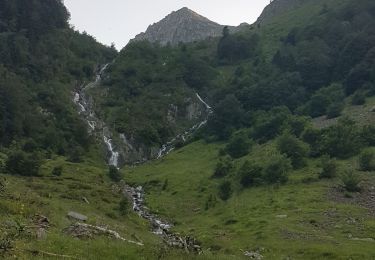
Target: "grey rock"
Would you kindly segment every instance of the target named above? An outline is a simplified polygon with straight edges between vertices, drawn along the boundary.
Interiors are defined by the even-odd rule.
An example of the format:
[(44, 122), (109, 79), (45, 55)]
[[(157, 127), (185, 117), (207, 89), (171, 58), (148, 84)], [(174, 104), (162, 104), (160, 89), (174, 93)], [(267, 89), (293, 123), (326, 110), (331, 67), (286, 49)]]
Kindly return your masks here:
[[(145, 32), (141, 33), (134, 38), (133, 41), (139, 41), (146, 40), (152, 42), (157, 42), (163, 45), (171, 44), (172, 45), (176, 45), (180, 43), (185, 43), (203, 40), (208, 38), (221, 36), (224, 25), (221, 25), (210, 20), (185, 7), (173, 12), (160, 21), (149, 26)], [(246, 22), (237, 27), (229, 26), (231, 32), (235, 32), (246, 27)]]
[(79, 213), (71, 211), (72, 212), (70, 212), (66, 215), (70, 218), (81, 221), (87, 221), (88, 217)]

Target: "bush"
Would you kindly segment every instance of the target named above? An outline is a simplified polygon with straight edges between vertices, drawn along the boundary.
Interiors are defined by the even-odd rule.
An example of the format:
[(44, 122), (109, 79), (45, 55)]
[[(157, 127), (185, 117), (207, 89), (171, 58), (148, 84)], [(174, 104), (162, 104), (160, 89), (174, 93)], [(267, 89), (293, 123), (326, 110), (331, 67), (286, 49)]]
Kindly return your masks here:
[(38, 176), (39, 172), (39, 169), (41, 165), (41, 162), (37, 154), (28, 154), (21, 151), (16, 151), (11, 154), (8, 158), (6, 162), (6, 171), (11, 174), (17, 175), (28, 176)]
[(305, 157), (308, 155), (309, 151), (309, 146), (305, 143), (300, 140), (296, 137), (288, 133), (285, 133), (277, 139), (277, 147), (280, 152), (284, 154), (289, 158), (290, 158), (292, 162), (293, 168), (299, 168), (305, 166), (306, 162), (305, 161)]
[(245, 133), (241, 133), (233, 136), (228, 144), (225, 148), (225, 151), (233, 158), (239, 158), (244, 156), (248, 154), (252, 145), (252, 142)]
[(341, 179), (344, 185), (344, 188), (349, 192), (356, 192), (360, 191), (359, 183), (361, 181), (357, 174), (355, 174), (353, 170), (349, 170), (341, 176)]
[(129, 200), (127, 198), (123, 198), (120, 202), (119, 204), (119, 208), (120, 214), (124, 216), (128, 214), (130, 206)]
[(227, 156), (225, 157), (220, 159), (215, 168), (215, 171), (212, 177), (219, 178), (227, 176), (233, 167), (233, 163), (231, 158)]
[(375, 169), (375, 153), (373, 150), (367, 149), (360, 154), (359, 158), (359, 162), (360, 170), (363, 171), (374, 171)]
[(322, 170), (319, 175), (319, 178), (326, 178), (330, 179), (336, 177), (337, 173), (337, 163), (335, 159), (331, 159), (328, 155), (324, 155), (321, 160), (321, 164)]
[(53, 169), (51, 174), (55, 176), (61, 176), (63, 171), (63, 167), (61, 166), (55, 166), (57, 167), (53, 167), (55, 168)]
[(239, 171), (240, 182), (243, 187), (248, 187), (261, 184), (262, 182), (262, 172), (263, 170), (261, 166), (254, 164), (249, 161), (246, 161), (242, 166)]
[(227, 180), (227, 181), (222, 182), (219, 186), (219, 190), (218, 195), (221, 199), (225, 201), (229, 199), (231, 196), (233, 192), (232, 186), (231, 182)]
[(108, 174), (111, 180), (115, 182), (119, 182), (122, 178), (120, 171), (114, 166), (110, 166), (109, 168), (109, 172)]
[(69, 150), (69, 152), (68, 161), (74, 163), (79, 163), (83, 161), (82, 157), (84, 153), (84, 151), (81, 147), (77, 146), (74, 147)]
[(327, 118), (329, 119), (336, 118), (340, 116), (341, 116), (342, 112), (344, 108), (343, 104), (336, 102), (338, 103), (334, 103), (328, 106), (327, 111)]
[(364, 142), (366, 146), (375, 146), (375, 126), (371, 125), (366, 125), (368, 126), (364, 126), (361, 132), (361, 137)]
[(274, 183), (278, 183), (283, 184), (287, 182), (288, 180), (288, 171), (292, 169), (291, 161), (283, 155), (278, 154), (270, 157), (268, 162), (265, 167), (264, 172), (264, 180), (271, 184)]
[(351, 100), (352, 105), (361, 105), (365, 104), (366, 100), (366, 97), (363, 91), (357, 91), (353, 96)]

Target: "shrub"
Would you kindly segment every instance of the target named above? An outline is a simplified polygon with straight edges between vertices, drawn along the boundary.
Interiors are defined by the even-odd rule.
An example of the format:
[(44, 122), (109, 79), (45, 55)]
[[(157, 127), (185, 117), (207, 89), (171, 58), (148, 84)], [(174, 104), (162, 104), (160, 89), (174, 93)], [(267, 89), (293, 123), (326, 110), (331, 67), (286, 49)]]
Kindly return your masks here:
[(338, 157), (344, 159), (348, 158), (354, 155), (358, 154), (363, 144), (363, 142), (360, 129), (358, 127), (355, 122), (347, 118), (339, 119), (339, 123), (327, 129), (323, 130), (322, 140), (321, 143), (322, 151), (328, 154), (333, 157)]
[(305, 157), (308, 155), (309, 151), (309, 146), (305, 143), (300, 140), (296, 137), (288, 133), (285, 133), (277, 139), (277, 147), (280, 152), (284, 154), (289, 158), (291, 159), (293, 167), (295, 168), (299, 168), (305, 166), (306, 162), (305, 161)]
[(343, 104), (336, 102), (338, 103), (334, 103), (328, 106), (327, 111), (327, 118), (330, 119), (335, 118), (340, 116), (344, 108)]
[(63, 171), (63, 167), (61, 166), (57, 166), (52, 170), (51, 174), (55, 176), (61, 176)]
[(115, 182), (119, 182), (122, 178), (120, 171), (114, 166), (110, 166), (109, 168), (109, 172), (108, 174), (111, 180)]
[(38, 176), (39, 172), (39, 169), (41, 165), (41, 162), (37, 154), (28, 154), (21, 151), (14, 151), (8, 158), (6, 162), (6, 169), (8, 173), (16, 175), (31, 176)]
[(124, 198), (120, 201), (119, 206), (119, 210), (121, 215), (123, 215), (123, 216), (128, 214), (130, 205), (129, 200), (126, 198)]
[(246, 161), (242, 166), (239, 171), (240, 182), (243, 187), (249, 187), (255, 185), (259, 185), (262, 181), (262, 172), (263, 170), (261, 166), (254, 164), (249, 161)]
[(352, 105), (361, 105), (365, 104), (366, 100), (366, 96), (364, 92), (362, 91), (357, 91), (353, 96), (351, 100)]
[(278, 183), (283, 184), (287, 182), (288, 180), (288, 171), (292, 169), (291, 163), (290, 159), (287, 158), (283, 155), (277, 154), (270, 157), (268, 162), (265, 167), (264, 172), (264, 179), (269, 183)]
[(361, 137), (364, 142), (366, 146), (375, 146), (375, 126), (371, 125), (368, 125), (363, 127), (361, 133)]
[(252, 145), (252, 142), (245, 133), (241, 133), (233, 136), (228, 144), (225, 148), (225, 151), (233, 158), (239, 158), (244, 156), (248, 154)]
[(221, 199), (225, 201), (229, 199), (231, 196), (233, 192), (232, 186), (231, 182), (227, 180), (227, 181), (222, 182), (219, 186), (219, 190), (218, 195)]
[(367, 149), (360, 154), (359, 158), (359, 162), (360, 170), (363, 171), (374, 171), (375, 169), (375, 153), (373, 150)]
[(344, 185), (344, 188), (349, 192), (356, 192), (360, 191), (359, 182), (360, 184), (360, 179), (357, 174), (355, 174), (353, 170), (349, 170), (341, 176), (341, 179)]
[(214, 175), (213, 173), (213, 177), (220, 178), (228, 175), (231, 170), (233, 167), (233, 163), (230, 157), (226, 156), (226, 157), (220, 159), (215, 168)]
[(321, 160), (321, 164), (322, 170), (319, 175), (319, 178), (328, 178), (328, 179), (336, 177), (337, 173), (337, 163), (335, 159), (331, 159), (328, 155), (324, 155)]
[(68, 161), (74, 163), (79, 163), (83, 161), (82, 158), (84, 152), (82, 148), (78, 146), (72, 147), (69, 151)]

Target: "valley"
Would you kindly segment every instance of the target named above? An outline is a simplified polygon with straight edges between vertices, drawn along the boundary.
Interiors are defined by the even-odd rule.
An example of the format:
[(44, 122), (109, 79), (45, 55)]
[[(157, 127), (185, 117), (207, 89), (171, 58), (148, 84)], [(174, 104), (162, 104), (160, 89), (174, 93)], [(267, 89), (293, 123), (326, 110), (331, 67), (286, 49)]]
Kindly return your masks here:
[(370, 0), (274, 0), (268, 5), (255, 23), (236, 27), (220, 25), (185, 7), (174, 12), (152, 25), (118, 52), (115, 47), (102, 45), (93, 36), (76, 31), (69, 21), (69, 13), (61, 0), (44, 1), (0, 0), (0, 258), (9, 259), (309, 259), (375, 259), (375, 23), (375, 4)]

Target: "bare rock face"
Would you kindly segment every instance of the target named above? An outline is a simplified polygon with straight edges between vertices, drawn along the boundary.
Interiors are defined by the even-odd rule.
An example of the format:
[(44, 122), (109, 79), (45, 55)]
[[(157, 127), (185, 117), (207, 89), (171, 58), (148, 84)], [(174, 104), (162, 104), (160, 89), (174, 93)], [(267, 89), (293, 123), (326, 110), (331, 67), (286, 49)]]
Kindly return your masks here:
[[(151, 42), (157, 42), (163, 45), (171, 44), (172, 45), (178, 45), (180, 42), (185, 43), (197, 41), (206, 39), (210, 37), (216, 37), (221, 36), (224, 26), (214, 22), (204, 17), (185, 7), (181, 9), (173, 12), (157, 23), (150, 25), (146, 31), (136, 36), (132, 41), (138, 41), (147, 40)], [(231, 31), (235, 31), (243, 27), (243, 23), (240, 27), (230, 27)]]

